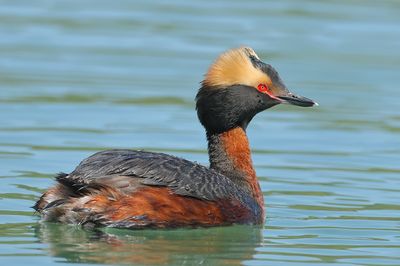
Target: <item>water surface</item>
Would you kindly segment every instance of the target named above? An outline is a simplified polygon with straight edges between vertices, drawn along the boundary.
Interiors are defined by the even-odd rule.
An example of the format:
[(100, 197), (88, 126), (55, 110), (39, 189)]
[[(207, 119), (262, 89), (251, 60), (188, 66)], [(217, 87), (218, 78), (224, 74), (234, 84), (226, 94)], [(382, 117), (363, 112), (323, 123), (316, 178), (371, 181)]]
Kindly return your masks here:
[[(0, 263), (12, 265), (70, 263), (87, 264), (188, 265), (399, 265), (400, 255), (400, 137), (399, 91), (400, 55), (400, 3), (396, 1), (305, 1), (167, 1), (9, 1), (1, 1), (0, 13)], [(84, 158), (97, 151), (113, 148), (144, 149), (169, 153), (207, 164), (205, 136), (194, 111), (194, 95), (208, 66), (221, 51), (244, 44), (253, 47), (263, 59), (277, 68), (289, 89), (318, 101), (321, 106), (311, 109), (280, 106), (256, 116), (248, 130), (255, 165), (265, 197), (267, 217), (264, 227), (239, 226), (223, 228), (163, 231), (130, 231), (122, 230), (86, 231), (70, 226), (40, 223), (30, 207), (45, 189), (54, 183), (52, 177), (59, 171), (69, 172)]]

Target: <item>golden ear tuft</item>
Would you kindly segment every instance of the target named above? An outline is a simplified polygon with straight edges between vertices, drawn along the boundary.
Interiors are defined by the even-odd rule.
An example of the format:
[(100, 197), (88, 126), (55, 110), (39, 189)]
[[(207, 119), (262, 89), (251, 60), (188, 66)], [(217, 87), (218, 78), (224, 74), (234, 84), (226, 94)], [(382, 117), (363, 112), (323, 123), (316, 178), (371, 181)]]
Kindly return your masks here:
[(211, 66), (205, 76), (203, 83), (204, 86), (213, 87), (223, 87), (238, 84), (256, 87), (259, 83), (269, 83), (270, 81), (269, 77), (259, 69), (254, 67), (249, 56), (253, 56), (258, 59), (260, 59), (251, 47), (241, 47), (239, 48), (232, 49), (221, 54)]

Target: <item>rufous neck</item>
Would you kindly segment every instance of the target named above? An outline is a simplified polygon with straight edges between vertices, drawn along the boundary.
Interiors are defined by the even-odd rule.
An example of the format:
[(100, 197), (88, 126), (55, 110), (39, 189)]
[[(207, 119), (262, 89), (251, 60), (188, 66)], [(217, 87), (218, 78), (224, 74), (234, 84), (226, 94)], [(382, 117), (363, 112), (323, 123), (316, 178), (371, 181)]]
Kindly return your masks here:
[(224, 132), (212, 134), (207, 133), (209, 158), (210, 162), (210, 168), (211, 168), (230, 178), (234, 182), (241, 187), (250, 191), (255, 199), (261, 204), (263, 203), (263, 196), (254, 170), (251, 156), (251, 152), (248, 139), (246, 133), (242, 127), (237, 127)]

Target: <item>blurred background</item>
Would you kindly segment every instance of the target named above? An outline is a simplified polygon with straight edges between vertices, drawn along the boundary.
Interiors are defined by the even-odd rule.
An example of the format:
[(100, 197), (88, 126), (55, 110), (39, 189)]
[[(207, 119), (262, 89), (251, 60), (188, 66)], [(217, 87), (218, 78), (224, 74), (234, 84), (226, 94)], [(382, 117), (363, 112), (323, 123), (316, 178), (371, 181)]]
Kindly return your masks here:
[[(254, 1), (124, 1), (78, 0), (39, 1), (10, 0), (0, 2), (0, 262), (16, 265), (66, 263), (78, 263), (160, 265), (398, 265), (400, 258), (400, 167), (399, 163), (400, 143), (400, 89), (400, 2), (395, 0), (374, 1), (370, 0), (331, 1), (313, 0)], [(267, 217), (264, 228), (235, 226), (227, 228), (164, 231), (117, 231), (87, 232), (75, 227), (40, 223), (30, 208), (43, 190), (53, 184), (53, 176), (59, 171), (70, 172), (84, 158), (97, 151), (112, 148), (144, 149), (169, 153), (208, 165), (204, 130), (198, 122), (194, 108), (194, 97), (208, 67), (220, 52), (242, 45), (251, 46), (265, 62), (272, 64), (292, 91), (315, 100), (321, 105), (316, 108), (299, 108), (291, 106), (279, 106), (258, 115), (248, 129), (256, 169), (265, 197)]]

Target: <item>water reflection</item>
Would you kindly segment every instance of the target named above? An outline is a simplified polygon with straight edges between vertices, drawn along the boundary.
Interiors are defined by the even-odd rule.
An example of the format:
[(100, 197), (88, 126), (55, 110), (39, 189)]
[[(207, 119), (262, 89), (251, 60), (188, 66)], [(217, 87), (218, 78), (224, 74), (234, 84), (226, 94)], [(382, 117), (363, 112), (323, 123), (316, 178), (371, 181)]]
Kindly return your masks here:
[(116, 229), (108, 229), (93, 231), (87, 231), (75, 226), (46, 223), (40, 223), (35, 228), (35, 236), (43, 243), (48, 244), (48, 252), (50, 256), (64, 259), (69, 262), (112, 264), (168, 265), (174, 265), (178, 263), (184, 265), (200, 264), (213, 265), (241, 265), (243, 261), (252, 259), (256, 252), (256, 248), (262, 245), (262, 228), (253, 226), (238, 226), (203, 229), (155, 230), (140, 230), (136, 231)]

